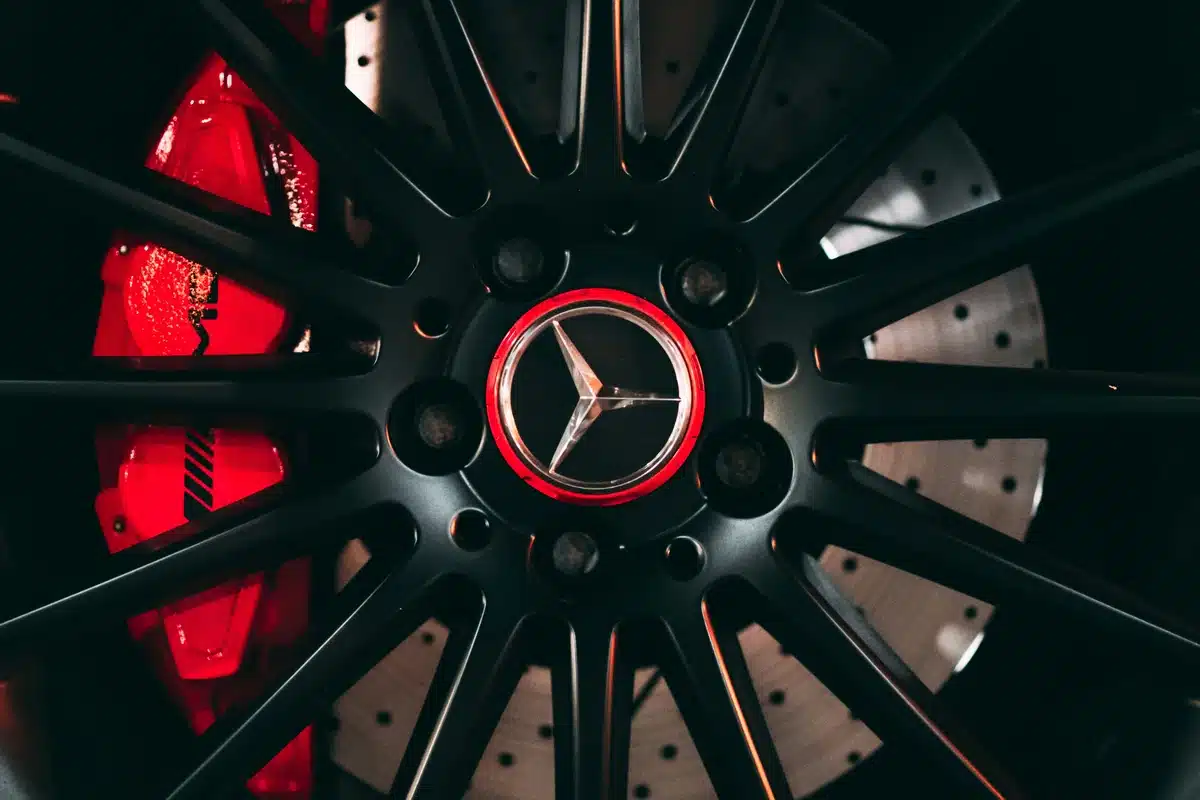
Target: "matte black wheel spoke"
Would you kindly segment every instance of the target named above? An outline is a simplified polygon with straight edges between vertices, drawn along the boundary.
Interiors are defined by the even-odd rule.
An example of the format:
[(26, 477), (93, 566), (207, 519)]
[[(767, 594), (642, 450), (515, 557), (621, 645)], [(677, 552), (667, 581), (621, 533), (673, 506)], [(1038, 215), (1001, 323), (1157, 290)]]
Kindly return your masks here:
[[(425, 736), (411, 738), (407, 747), (419, 753), (417, 771), (410, 786), (393, 786), (393, 795), (418, 800), (439, 800), (464, 794), (488, 743), (519, 681), (524, 665), (518, 652), (522, 616), (507, 598), (497, 598), (496, 602), (488, 602), (472, 629), (469, 645), (450, 655), (462, 655), (451, 686), (435, 724), (423, 732)], [(406, 752), (405, 761), (415, 758)]]
[(188, 0), (175, 4), (186, 20), (198, 26), (237, 72), (300, 139), (323, 166), (339, 174), (350, 187), (350, 194), (369, 209), (416, 238), (416, 232), (443, 221), (447, 214), (405, 174), (399, 162), (400, 148), (385, 124), (330, 73), (262, 4), (240, 0)]
[(611, 626), (588, 622), (576, 626), (568, 647), (560, 647), (562, 657), (552, 665), (556, 797), (560, 800), (606, 800), (627, 795), (629, 749), (632, 717), (633, 666), (626, 658), (617, 632)]
[(1191, 125), (1187, 135), (1104, 166), (1050, 184), (1039, 189), (999, 201), (899, 238), (826, 262), (790, 271), (802, 287), (824, 287), (811, 295), (816, 322), (837, 325), (836, 333), (852, 336), (863, 335), (1022, 263), (1041, 239), (1200, 169), (1200, 130)]
[[(980, 756), (978, 747), (956, 727), (937, 699), (843, 597), (812, 557), (804, 555), (795, 576), (780, 564), (757, 574), (754, 581), (767, 603), (767, 616), (758, 621), (887, 744), (912, 750), (954, 784), (954, 797), (1016, 800), (1024, 795), (1011, 780)], [(940, 794), (927, 785), (924, 790), (932, 795)]]
[(732, 29), (730, 39), (723, 44), (729, 51), (719, 65), (672, 167), (672, 174), (675, 180), (696, 181), (701, 192), (708, 192), (720, 167), (760, 71), (764, 56), (785, 0), (749, 0), (744, 17)]
[(1143, 648), (1168, 673), (1185, 676), (1194, 683), (1200, 659), (1200, 635), (1192, 625), (1180, 621), (1096, 577), (1083, 573), (1030, 546), (975, 522), (894, 483), (857, 463), (850, 463), (845, 478), (825, 483), (816, 501), (822, 514), (828, 515), (831, 524), (823, 527), (821, 538), (990, 603), (1071, 617), (1076, 627), (1095, 634), (1119, 637), (1131, 648)]
[(341, 268), (355, 265), (352, 252), (333, 254), (312, 234), (144, 168), (119, 175), (76, 164), (0, 132), (0, 179), (73, 205), (86, 214), (110, 217), (113, 223), (127, 226), (131, 233), (144, 235), (150, 240), (273, 295), (279, 295), (337, 309), (378, 322), (386, 289)]
[(964, 7), (965, 17), (952, 32), (940, 32), (936, 40), (920, 50), (922, 55), (805, 172), (751, 220), (754, 236), (778, 246), (797, 234), (806, 242), (816, 242), (889, 164), (930, 119), (937, 101), (958, 70), (1018, 4), (1021, 0), (990, 0)]
[[(451, 628), (410, 737), (410, 741), (428, 742), (435, 733), (442, 710), (455, 685), (461, 665), (469, 652), (475, 631), (473, 627), (459, 625)], [(407, 747), (394, 778), (391, 793), (393, 797), (406, 797), (420, 769), (425, 753), (421, 747)]]
[(335, 487), (309, 493), (290, 501), (280, 502), (282, 490), (264, 492), (205, 516), (203, 523), (191, 523), (104, 559), (101, 570), (78, 584), (65, 586), (51, 576), (41, 592), (31, 592), (34, 602), (19, 610), (10, 610), (0, 625), (0, 652), (22, 651), (28, 644), (83, 625), (142, 612), (215, 585), (229, 577), (242, 576), (311, 550), (322, 539), (348, 538), (354, 534), (337, 524), (384, 498), (378, 470), (373, 470)]
[[(314, 365), (334, 366), (315, 356), (274, 356), (156, 357), (141, 358), (95, 357), (70, 370), (53, 361), (43, 361), (23, 374), (8, 367), (0, 381), (0, 408), (22, 417), (68, 412), (76, 418), (94, 418), (98, 420), (185, 422), (199, 418), (214, 419), (308, 416), (349, 410), (346, 406), (364, 379), (356, 376), (319, 378)], [(358, 366), (371, 363), (348, 356), (346, 363)]]
[(717, 795), (742, 798), (768, 798), (772, 800), (789, 800), (792, 796), (788, 788), (784, 771), (768, 729), (734, 630), (715, 619), (706, 600), (694, 613), (668, 620), (673, 649), (663, 658), (662, 671), (700, 754)]
[(245, 782), (339, 696), (429, 616), (427, 601), (435, 575), (423, 560), (399, 570), (379, 556), (369, 561), (335, 598), (327, 620), (309, 634), (311, 644), (300, 663), (249, 710), (231, 719), (222, 719), (200, 739), (199, 748), (203, 755), (195, 769), (169, 792), (169, 800), (207, 800), (224, 795)]
[(994, 438), (1034, 438), (1117, 425), (1122, 430), (1176, 431), (1200, 425), (1200, 377), (1188, 374), (1160, 375), (941, 365), (853, 359), (824, 370), (832, 379), (850, 382), (833, 388), (838, 397), (836, 416), (825, 433), (833, 439), (842, 434), (861, 442)]
[(437, 90), (443, 115), (458, 140), (467, 147), (474, 149), (492, 192), (501, 195), (518, 195), (531, 178), (531, 169), (502, 104), (468, 32), (455, 0), (423, 0), (409, 4), (420, 44), (424, 48), (433, 85)]
[(579, 176), (602, 181), (624, 173), (622, 153), (624, 100), (621, 61), (623, 57), (623, 21), (627, 2), (636, 10), (638, 0), (567, 0), (564, 71), (563, 82), (564, 112), (573, 111)]

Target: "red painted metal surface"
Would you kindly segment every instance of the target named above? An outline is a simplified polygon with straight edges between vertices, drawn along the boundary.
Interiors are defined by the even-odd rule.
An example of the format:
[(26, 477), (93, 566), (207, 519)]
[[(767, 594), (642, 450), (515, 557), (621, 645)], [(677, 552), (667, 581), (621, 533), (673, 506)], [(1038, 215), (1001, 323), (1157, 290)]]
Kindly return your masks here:
[[(129, 620), (129, 628), (198, 734), (211, 725), (227, 708), (249, 700), (264, 688), (270, 666), (298, 641), (307, 626), (310, 579), (308, 560), (297, 560), (273, 571), (230, 582)], [(293, 347), (297, 322), (276, 302), (154, 243), (117, 238), (102, 267), (104, 291), (93, 350), (94, 355), (149, 356), (260, 354)], [(267, 435), (244, 431), (125, 426), (97, 431), (97, 451), (102, 488), (95, 505), (109, 551), (116, 552), (285, 480), (285, 458)], [(218, 55), (211, 55), (199, 69), (146, 162), (148, 167), (266, 214), (285, 215), (296, 227), (315, 229), (318, 170), (313, 159)], [(312, 795), (312, 730), (307, 728), (248, 783), (258, 797), (298, 800)], [(326, 25), (327, 0), (265, 0), (296, 36), (317, 49)]]

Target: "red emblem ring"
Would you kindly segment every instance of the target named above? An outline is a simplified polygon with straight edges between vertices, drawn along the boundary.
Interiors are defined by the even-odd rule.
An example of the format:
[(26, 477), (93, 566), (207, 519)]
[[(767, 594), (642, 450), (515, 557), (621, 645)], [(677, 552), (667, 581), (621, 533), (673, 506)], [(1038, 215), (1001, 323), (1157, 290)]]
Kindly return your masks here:
[[(626, 503), (649, 494), (667, 482), (686, 463), (700, 434), (705, 411), (705, 391), (699, 358), (682, 328), (662, 309), (640, 297), (615, 289), (591, 288), (568, 291), (542, 301), (521, 316), (505, 336), (493, 358), (487, 379), (486, 408), (490, 431), (504, 460), (524, 482), (543, 494), (557, 500), (580, 505), (609, 506)], [(513, 372), (529, 344), (550, 328), (554, 330), (580, 392), (580, 409), (594, 412), (574, 415), (562, 440), (566, 443), (577, 428), (580, 437), (588, 424), (605, 408), (605, 401), (619, 398), (605, 396), (606, 389), (556, 323), (559, 319), (586, 314), (603, 314), (618, 317), (643, 329), (662, 347), (676, 374), (678, 397), (668, 398), (679, 404), (676, 426), (658, 456), (627, 479), (614, 482), (611, 490), (582, 486), (581, 482), (558, 476), (529, 452), (517, 431), (511, 408), (511, 383)], [(629, 403), (622, 394), (623, 408)]]

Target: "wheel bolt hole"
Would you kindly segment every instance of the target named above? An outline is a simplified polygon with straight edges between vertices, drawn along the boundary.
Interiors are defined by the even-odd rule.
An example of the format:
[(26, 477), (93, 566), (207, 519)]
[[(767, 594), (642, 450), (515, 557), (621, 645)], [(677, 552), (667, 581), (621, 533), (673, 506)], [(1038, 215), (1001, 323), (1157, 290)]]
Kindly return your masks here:
[(701, 545), (696, 541), (688, 537), (680, 537), (673, 540), (666, 548), (665, 555), (667, 570), (671, 577), (680, 581), (690, 580), (698, 575), (702, 569), (705, 561), (705, 554)]
[(775, 342), (767, 344), (760, 348), (756, 358), (758, 375), (766, 383), (772, 385), (781, 385), (786, 383), (794, 376), (797, 366), (797, 362), (794, 351), (787, 344)]
[(715, 510), (733, 517), (754, 517), (765, 513), (782, 502), (790, 488), (793, 469), (791, 451), (779, 433), (761, 420), (742, 419), (709, 435), (701, 446), (697, 459), (697, 475), (701, 490)]
[(469, 552), (475, 552), (486, 547), (491, 540), (490, 522), (486, 514), (474, 509), (468, 509), (459, 512), (452, 521), (450, 531), (453, 541), (462, 549)]
[(435, 298), (426, 298), (417, 305), (414, 314), (414, 328), (420, 336), (429, 339), (436, 339), (446, 334), (450, 327), (450, 311), (448, 305), (439, 299)]
[(638, 219), (631, 209), (618, 207), (614, 207), (609, 210), (604, 223), (604, 230), (612, 236), (623, 237), (630, 235), (637, 227)]
[(417, 415), (416, 425), (418, 434), (424, 444), (434, 449), (442, 450), (453, 446), (460, 437), (462, 425), (456, 410), (447, 404), (435, 403), (420, 408)]
[(660, 284), (664, 298), (677, 314), (692, 324), (704, 328), (717, 329), (726, 327), (745, 312), (754, 298), (757, 273), (747, 254), (738, 246), (728, 241), (710, 239), (698, 242), (677, 258), (665, 262), (660, 273)]
[(680, 270), (679, 279), (681, 293), (687, 302), (699, 308), (712, 308), (727, 296), (729, 285), (728, 275), (722, 267), (707, 261), (695, 260), (684, 264)]
[(541, 278), (545, 269), (545, 255), (541, 247), (531, 239), (524, 237), (514, 237), (501, 243), (497, 249), (493, 259), (493, 269), (497, 277), (511, 286), (523, 286), (534, 282)]
[(445, 475), (463, 469), (474, 457), (483, 437), (483, 418), (476, 402), (466, 387), (448, 379), (438, 379), (414, 384), (397, 398), (388, 418), (388, 438), (398, 458), (415, 471), (430, 475)]
[(732, 489), (747, 489), (759, 481), (763, 474), (765, 455), (760, 445), (747, 437), (729, 443), (722, 447), (717, 456), (716, 467), (716, 474), (721, 483)]
[(600, 558), (599, 549), (595, 541), (590, 535), (580, 532), (566, 532), (557, 538), (551, 550), (551, 560), (556, 573), (563, 577), (573, 579), (581, 578), (590, 574), (597, 568)]

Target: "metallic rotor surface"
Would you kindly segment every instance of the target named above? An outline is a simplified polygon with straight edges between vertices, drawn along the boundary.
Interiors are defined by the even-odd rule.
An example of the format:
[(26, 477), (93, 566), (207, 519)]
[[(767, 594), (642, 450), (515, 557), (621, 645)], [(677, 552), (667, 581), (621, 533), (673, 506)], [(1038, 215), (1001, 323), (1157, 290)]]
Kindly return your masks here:
[[(768, 172), (821, 136), (889, 64), (885, 49), (854, 26), (818, 5), (787, 24), (772, 46), (730, 161), (734, 170)], [(882, 329), (864, 343), (870, 358), (941, 363), (1034, 367), (1047, 359), (1041, 308), (1030, 271), (1021, 267)], [(1023, 538), (1038, 503), (1046, 448), (1044, 440), (976, 441), (871, 445), (864, 456), (867, 467), (1015, 538)], [(834, 547), (822, 554), (822, 565), (930, 689), (939, 689), (981, 646), (991, 607), (955, 592)], [(741, 633), (742, 646), (793, 790), (803, 797), (851, 769), (879, 747), (879, 740), (764, 631), (754, 625)], [(342, 697), (335, 709), (340, 729), (334, 740), (334, 759), (353, 779), (344, 796), (362, 798), (362, 784), (387, 793), (441, 653), (446, 629), (430, 620)], [(954, 121), (943, 119), (930, 126), (861, 198), (846, 216), (889, 226), (922, 227), (998, 199), (994, 180), (971, 142)], [(489, 0), (475, 4), (474, 35), (513, 108), (532, 131), (551, 134), (556, 127), (561, 56), (559, 6), (551, 2)], [(718, 0), (641, 0), (641, 52), (647, 134), (660, 137), (670, 128), (726, 4)], [(553, 758), (549, 672), (537, 667), (527, 670), (473, 779), (470, 798), (537, 800), (553, 798)], [(423, 119), (435, 134), (445, 129), (427, 87), (405, 77), (421, 70), (402, 16), (383, 1), (346, 24), (346, 83), (362, 100), (385, 116), (399, 109)], [(632, 725), (630, 797), (707, 798), (714, 794), (670, 694), (651, 669), (640, 670), (634, 691), (645, 700)], [(821, 245), (834, 258), (899, 234), (848, 220), (832, 228)], [(370, 555), (357, 543), (342, 555), (340, 582), (346, 580)]]

